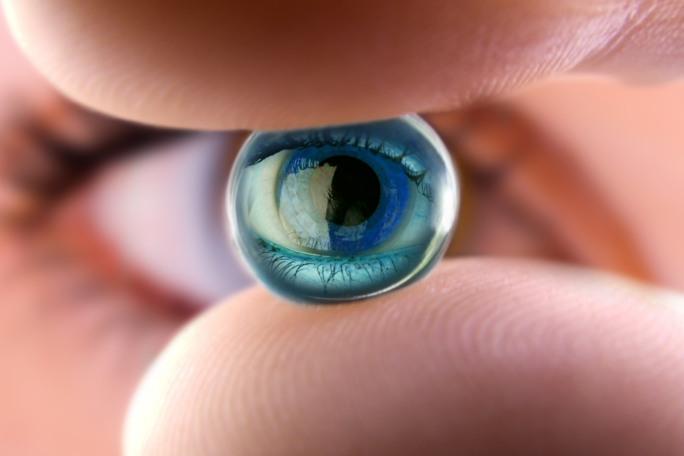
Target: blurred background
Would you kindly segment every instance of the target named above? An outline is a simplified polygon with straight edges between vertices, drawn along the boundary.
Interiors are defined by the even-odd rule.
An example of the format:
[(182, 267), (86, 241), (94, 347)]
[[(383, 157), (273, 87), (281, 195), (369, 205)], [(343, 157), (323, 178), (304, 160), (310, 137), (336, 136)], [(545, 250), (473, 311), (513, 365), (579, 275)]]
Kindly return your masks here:
[[(159, 129), (108, 118), (84, 109), (62, 98), (36, 73), (15, 46), (0, 17), (0, 374), (0, 454), (13, 456), (116, 455), (120, 453), (120, 434), (127, 402), (146, 368), (177, 330), (201, 310), (253, 284), (236, 257), (223, 224), (222, 197), (231, 162), (247, 132), (204, 133)], [(684, 84), (633, 88), (611, 81), (575, 76), (549, 81), (495, 102), (452, 113), (426, 115), (451, 150), (463, 182), (463, 210), (449, 256), (482, 255), (530, 257), (597, 268), (684, 291), (684, 210), (681, 205), (684, 192)]]

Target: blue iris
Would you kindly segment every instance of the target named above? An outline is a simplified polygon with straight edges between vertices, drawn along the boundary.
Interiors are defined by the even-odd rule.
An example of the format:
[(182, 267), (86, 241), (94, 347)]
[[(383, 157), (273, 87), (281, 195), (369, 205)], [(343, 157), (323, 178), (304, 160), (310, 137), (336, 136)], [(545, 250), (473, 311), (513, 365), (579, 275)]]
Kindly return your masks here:
[[(378, 205), (371, 217), (365, 222), (362, 234), (352, 239), (344, 232), (344, 227), (330, 221), (327, 222), (328, 228), (330, 250), (342, 255), (350, 255), (369, 250), (383, 243), (396, 232), (410, 201), (409, 192), (409, 181), (400, 163), (382, 157), (368, 149), (357, 145), (349, 145), (339, 146), (323, 145), (319, 147), (309, 146), (295, 152), (284, 167), (278, 182), (282, 185), (285, 176), (298, 173), (315, 167), (329, 158), (343, 156), (355, 158), (367, 164), (375, 173), (380, 183), (381, 193)], [(283, 192), (278, 191), (275, 195), (279, 195)]]
[(309, 303), (332, 303), (365, 298), (403, 286), (425, 275), (440, 259), (448, 243), (456, 218), (458, 206), (458, 189), (450, 158), (444, 146), (428, 125), (415, 115), (369, 123), (290, 131), (256, 132), (247, 141), (236, 159), (228, 188), (226, 206), (233, 235), (240, 253), (259, 281), (274, 293), (294, 301)]

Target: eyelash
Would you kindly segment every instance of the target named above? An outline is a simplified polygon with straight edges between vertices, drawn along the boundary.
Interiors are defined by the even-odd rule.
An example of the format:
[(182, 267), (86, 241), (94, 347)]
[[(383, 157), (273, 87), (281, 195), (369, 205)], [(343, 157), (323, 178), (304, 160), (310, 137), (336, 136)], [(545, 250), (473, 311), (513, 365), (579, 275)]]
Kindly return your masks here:
[[(349, 146), (356, 148), (357, 150), (367, 150), (376, 155), (401, 165), (404, 173), (410, 181), (416, 185), (418, 193), (426, 197), (431, 203), (434, 202), (434, 192), (431, 185), (426, 182), (426, 178), (430, 172), (429, 168), (422, 170), (416, 170), (411, 168), (409, 163), (402, 163), (403, 159), (414, 154), (413, 150), (407, 154), (408, 148), (405, 148), (400, 156), (394, 157), (383, 148), (385, 141), (381, 141), (378, 147), (371, 147), (368, 135), (363, 141), (360, 137), (353, 138), (347, 134), (340, 139), (336, 139), (327, 134), (319, 134), (319, 135), (305, 139), (291, 137), (280, 141), (275, 147), (269, 148), (274, 150), (263, 153), (259, 153), (257, 157), (247, 165), (250, 166), (257, 164), (282, 150), (290, 149), (293, 150), (301, 150), (311, 147), (319, 148), (326, 146), (339, 148)], [(300, 169), (305, 169), (312, 166), (308, 163), (306, 164), (300, 164)]]
[(288, 237), (295, 243), (303, 247), (314, 249), (331, 250), (330, 242), (326, 244), (322, 242), (321, 238), (314, 238), (307, 236), (301, 236), (302, 232), (292, 231), (288, 233)]
[[(351, 285), (351, 271), (344, 266), (350, 267), (355, 266), (356, 270), (363, 269), (371, 280), (372, 278), (369, 269), (379, 268), (383, 276), (385, 270), (391, 268), (397, 271), (397, 266), (394, 258), (390, 258), (383, 263), (383, 260), (377, 257), (370, 261), (355, 261), (355, 257), (351, 257), (343, 261), (338, 260), (333, 257), (326, 257), (329, 264), (318, 264), (315, 262), (303, 261), (278, 253), (279, 248), (269, 244), (264, 240), (258, 237), (256, 245), (259, 250), (259, 255), (267, 260), (272, 272), (285, 279), (289, 278), (293, 283), (297, 278), (297, 274), (303, 269), (307, 267), (315, 267), (325, 290), (338, 276), (341, 276), (343, 281), (346, 277)], [(409, 261), (413, 258), (410, 254), (402, 253), (396, 257)], [(326, 269), (328, 273), (327, 279), (325, 276)]]

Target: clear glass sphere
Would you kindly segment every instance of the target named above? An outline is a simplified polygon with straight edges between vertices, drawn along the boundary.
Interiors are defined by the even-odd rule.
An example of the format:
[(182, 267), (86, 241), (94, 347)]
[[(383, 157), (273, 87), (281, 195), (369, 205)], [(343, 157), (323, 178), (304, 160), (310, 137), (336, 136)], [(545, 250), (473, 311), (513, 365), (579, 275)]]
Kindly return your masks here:
[(242, 257), (257, 279), (274, 294), (296, 302), (324, 304), (358, 300), (396, 289), (424, 276), (441, 258), (447, 246), (457, 218), (459, 202), (459, 189), (451, 158), (441, 140), (428, 124), (416, 116), (404, 116), (384, 121), (297, 130), (255, 132), (245, 142), (233, 166), (227, 190), (226, 209), (231, 232)]

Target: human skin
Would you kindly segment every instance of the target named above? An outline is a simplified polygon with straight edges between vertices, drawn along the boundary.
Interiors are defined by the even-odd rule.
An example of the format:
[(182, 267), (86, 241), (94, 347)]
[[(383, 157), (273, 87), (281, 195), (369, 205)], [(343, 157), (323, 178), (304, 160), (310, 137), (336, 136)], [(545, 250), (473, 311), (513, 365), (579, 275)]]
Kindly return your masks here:
[(389, 117), (409, 112), (448, 110), (490, 95), (503, 93), (556, 73), (576, 69), (615, 72), (635, 78), (665, 78), (680, 75), (684, 69), (684, 38), (678, 31), (684, 18), (684, 11), (679, 1), (599, 0), (490, 0), (474, 2), (444, 0), (375, 2), (347, 0), (333, 4), (310, 0), (283, 3), (274, 1), (244, 2), (212, 0), (191, 1), (183, 0), (109, 0), (94, 2), (83, 0), (4, 0), (6, 15), (21, 46), (53, 84), (70, 97), (115, 116), (163, 125), (201, 129), (254, 129), (308, 126)]
[[(282, 304), (257, 288), (220, 304), (186, 329), (163, 355), (141, 387), (128, 419), (126, 454), (596, 454), (678, 454), (682, 445), (682, 298), (585, 270), (570, 270), (543, 264), (479, 259), (446, 261), (432, 277), (406, 290), (359, 304), (329, 308), (303, 308)], [(678, 3), (605, 3), (603, 8), (558, 2), (521, 7), (515, 1), (486, 4), (486, 9), (446, 7), (441, 10), (407, 2), (393, 4), (391, 22), (363, 21), (385, 17), (372, 5), (328, 18), (360, 21), (358, 36), (344, 42), (308, 39), (302, 31), (312, 20), (304, 6), (287, 18), (290, 26), (277, 53), (258, 39), (237, 39), (233, 34), (259, 29), (259, 16), (240, 4), (194, 2), (198, 15), (149, 3), (149, 14), (163, 13), (164, 21), (148, 21), (132, 2), (43, 1), (8, 2), (16, 35), (41, 69), (67, 94), (106, 111), (154, 123), (210, 128), (293, 126), (374, 118), (418, 110), (441, 110), (457, 107), (470, 93), (503, 91), (571, 67), (656, 78), (680, 74), (679, 35), (680, 15)], [(385, 61), (369, 36), (406, 54)], [(177, 35), (166, 31), (183, 20), (196, 25)], [(59, 29), (45, 21), (58, 9), (64, 21)], [(283, 20), (277, 4), (259, 12)], [(482, 12), (498, 11), (508, 19), (503, 25)], [(230, 55), (229, 64), (196, 50)], [(152, 54), (159, 56), (149, 68), (139, 63)], [(316, 52), (343, 46), (349, 54)], [(274, 78), (287, 64), (298, 71)], [(421, 44), (420, 52), (411, 55), (409, 41)], [(81, 52), (64, 52), (89, 39)], [(200, 28), (211, 11), (218, 19)], [(501, 64), (501, 56), (514, 62), (513, 67)], [(446, 23), (444, 27), (419, 26)]]

